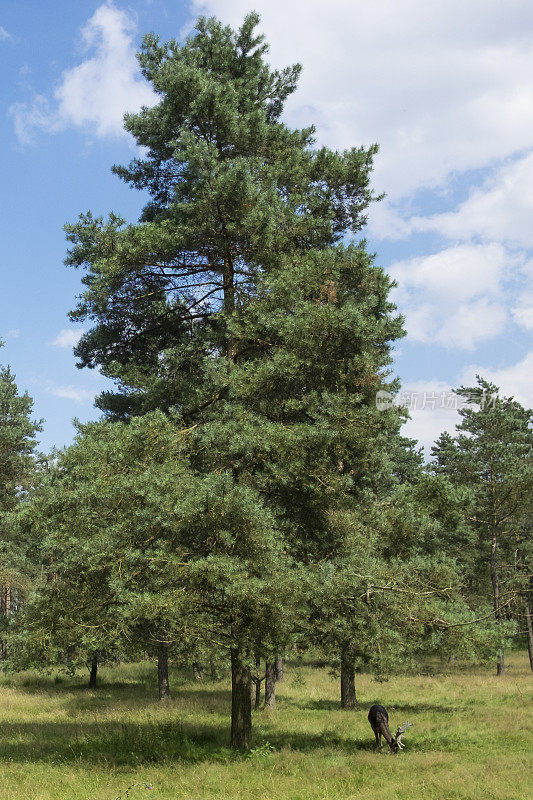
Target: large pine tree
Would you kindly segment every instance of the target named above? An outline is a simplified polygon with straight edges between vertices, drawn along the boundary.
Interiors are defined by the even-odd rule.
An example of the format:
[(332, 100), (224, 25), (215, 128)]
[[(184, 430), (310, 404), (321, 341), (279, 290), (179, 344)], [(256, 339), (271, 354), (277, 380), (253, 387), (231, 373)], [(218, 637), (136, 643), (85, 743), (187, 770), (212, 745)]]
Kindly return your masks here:
[[(341, 243), (365, 224), (365, 210), (373, 198), (368, 181), (375, 148), (355, 148), (341, 153), (314, 147), (313, 128), (292, 131), (280, 120), (285, 100), (296, 87), (299, 66), (273, 72), (265, 60), (266, 44), (254, 31), (258, 17), (250, 13), (237, 33), (213, 20), (199, 19), (195, 33), (183, 45), (173, 40), (163, 45), (152, 35), (145, 37), (139, 59), (143, 73), (160, 97), (158, 105), (126, 117), (125, 127), (146, 150), (146, 157), (114, 170), (120, 177), (151, 196), (138, 223), (130, 224), (112, 214), (106, 221), (87, 214), (65, 229), (72, 244), (66, 263), (83, 268), (85, 289), (72, 318), (95, 323), (76, 347), (81, 366), (97, 367), (118, 382), (118, 392), (102, 394), (97, 404), (112, 418), (126, 420), (154, 409), (176, 413), (191, 432), (190, 468), (211, 485), (210, 496), (233, 497), (240, 507), (241, 539), (253, 549), (233, 548), (235, 587), (241, 586), (242, 569), (255, 564), (257, 580), (269, 579), (266, 597), (287, 579), (282, 561), (273, 575), (266, 566), (283, 539), (288, 562), (309, 566), (332, 555), (337, 545), (330, 521), (331, 508), (353, 506), (364, 489), (389, 481), (392, 467), (389, 454), (396, 449), (399, 418), (394, 409), (381, 413), (375, 406), (376, 391), (390, 387), (387, 375), (391, 344), (403, 331), (387, 298), (390, 284), (363, 245)], [(250, 667), (259, 647), (279, 646), (281, 633), (273, 618), (259, 630), (242, 605), (226, 622), (232, 632), (231, 657), (233, 677), (232, 745), (250, 746)], [(263, 529), (264, 557), (260, 558), (259, 542), (247, 534)]]

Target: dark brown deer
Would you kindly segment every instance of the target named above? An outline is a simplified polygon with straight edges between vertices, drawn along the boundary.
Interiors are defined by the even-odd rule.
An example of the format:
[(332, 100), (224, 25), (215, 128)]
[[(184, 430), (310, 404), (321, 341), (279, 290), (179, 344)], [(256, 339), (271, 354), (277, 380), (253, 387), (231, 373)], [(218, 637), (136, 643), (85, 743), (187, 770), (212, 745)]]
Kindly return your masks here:
[(404, 748), (402, 741), (402, 736), (411, 723), (406, 723), (398, 728), (394, 736), (391, 735), (388, 724), (388, 712), (382, 705), (376, 704), (369, 709), (368, 719), (376, 738), (376, 747), (381, 750), (381, 737), (383, 736), (388, 743), (391, 753), (395, 753)]

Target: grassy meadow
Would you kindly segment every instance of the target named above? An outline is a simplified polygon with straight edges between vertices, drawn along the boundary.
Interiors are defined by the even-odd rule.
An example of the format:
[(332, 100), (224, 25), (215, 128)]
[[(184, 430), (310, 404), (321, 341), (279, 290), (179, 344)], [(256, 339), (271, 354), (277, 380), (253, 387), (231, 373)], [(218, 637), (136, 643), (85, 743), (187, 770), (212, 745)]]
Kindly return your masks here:
[[(254, 712), (254, 749), (249, 756), (236, 755), (228, 749), (230, 695), (228, 681), (199, 684), (179, 673), (172, 674), (173, 701), (161, 708), (155, 696), (155, 666), (148, 662), (102, 669), (97, 690), (86, 689), (86, 674), (72, 679), (29, 673), (0, 676), (0, 800), (171, 800), (201, 800), (209, 798), (240, 800), (349, 800), (438, 800), (529, 800), (533, 795), (533, 683), (526, 654), (515, 654), (509, 658), (509, 673), (498, 679), (489, 668), (396, 677), (381, 684), (368, 675), (357, 676), (361, 711), (341, 711), (338, 707), (338, 683), (324, 669), (287, 664), (285, 681), (278, 685), (278, 708), (273, 712)], [(370, 704), (381, 701), (389, 710), (391, 728), (408, 720), (414, 724), (403, 738), (407, 748), (397, 756), (374, 752), (374, 738), (366, 717)]]

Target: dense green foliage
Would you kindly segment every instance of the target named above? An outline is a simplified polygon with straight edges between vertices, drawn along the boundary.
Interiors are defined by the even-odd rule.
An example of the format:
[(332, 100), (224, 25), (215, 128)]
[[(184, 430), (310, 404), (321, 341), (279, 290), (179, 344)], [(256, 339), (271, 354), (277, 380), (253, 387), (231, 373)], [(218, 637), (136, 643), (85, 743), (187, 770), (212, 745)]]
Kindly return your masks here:
[[(155, 412), (131, 421), (130, 425), (102, 423), (82, 427), (76, 443), (60, 456), (50, 479), (35, 499), (31, 508), (33, 530), (40, 538), (44, 565), (41, 577), (29, 602), (20, 636), (31, 649), (76, 647), (104, 654), (120, 644), (125, 651), (153, 650), (160, 641), (191, 650), (197, 640), (206, 640), (214, 648), (252, 648), (260, 631), (274, 630), (280, 604), (287, 610), (295, 586), (283, 587), (286, 557), (271, 514), (250, 487), (235, 485), (226, 474), (200, 474), (189, 467), (191, 430), (181, 430), (176, 420)], [(277, 627), (288, 624), (281, 619)]]
[(96, 324), (82, 339), (76, 350), (82, 365), (97, 366), (120, 381), (127, 391), (101, 397), (100, 407), (122, 416), (156, 407), (179, 406), (186, 421), (195, 420), (203, 407), (210, 406), (225, 388), (217, 367), (221, 359), (241, 360), (248, 355), (228, 328), (233, 314), (257, 294), (258, 282), (285, 259), (330, 247), (349, 231), (358, 231), (364, 222), (363, 212), (371, 199), (369, 172), (375, 148), (350, 150), (345, 153), (313, 148), (313, 127), (295, 132), (279, 121), (284, 101), (296, 86), (299, 66), (273, 73), (266, 63), (264, 38), (253, 33), (258, 16), (250, 14), (237, 34), (214, 20), (199, 20), (195, 34), (183, 46), (174, 40), (162, 45), (152, 34), (145, 37), (139, 58), (142, 70), (161, 99), (155, 107), (126, 117), (126, 128), (147, 151), (147, 157), (114, 170), (122, 178), (151, 196), (139, 224), (129, 225), (112, 214), (106, 222), (89, 214), (66, 229), (73, 246), (66, 263), (84, 267), (86, 288), (72, 318), (96, 320)]

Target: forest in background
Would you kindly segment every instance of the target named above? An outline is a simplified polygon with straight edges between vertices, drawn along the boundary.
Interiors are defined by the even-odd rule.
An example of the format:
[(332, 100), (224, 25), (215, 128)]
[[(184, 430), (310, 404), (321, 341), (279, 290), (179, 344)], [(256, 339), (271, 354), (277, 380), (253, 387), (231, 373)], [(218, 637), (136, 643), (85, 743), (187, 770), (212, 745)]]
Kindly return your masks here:
[(453, 663), (494, 661), (497, 674), (505, 673), (505, 651), (526, 644), (533, 670), (532, 592), (532, 413), (479, 376), (476, 386), (457, 387), (461, 421), (455, 434), (442, 433), (426, 466), (416, 443), (400, 435), (406, 409), (376, 402), (401, 390), (391, 371), (393, 345), (404, 335), (403, 321), (388, 298), (392, 283), (359, 237), (373, 196), (369, 180), (376, 146), (339, 152), (315, 146), (313, 127), (291, 130), (281, 120), (284, 101), (296, 88), (300, 66), (272, 71), (252, 13), (237, 31), (203, 18), (185, 44), (146, 35), (139, 57), (142, 72), (160, 98), (158, 105), (125, 118), (143, 156), (112, 171), (149, 198), (138, 223), (86, 213), (65, 228), (70, 247), (65, 263), (81, 272), (84, 289), (70, 318), (91, 324), (75, 350), (80, 367), (97, 368), (117, 385), (97, 399), (102, 421), (79, 426), (73, 446), (48, 456), (36, 455), (31, 399), (19, 392), (10, 369), (0, 372), (0, 429), (1, 653), (3, 670), (89, 665), (93, 685), (101, 662), (155, 658), (160, 700), (170, 697), (169, 660), (214, 678), (231, 669), (231, 746), (250, 751), (253, 703), (273, 707), (284, 656), (316, 651), (340, 675), (340, 703), (346, 709), (357, 705), (355, 675), (362, 670), (380, 676), (408, 672), (430, 657)]

